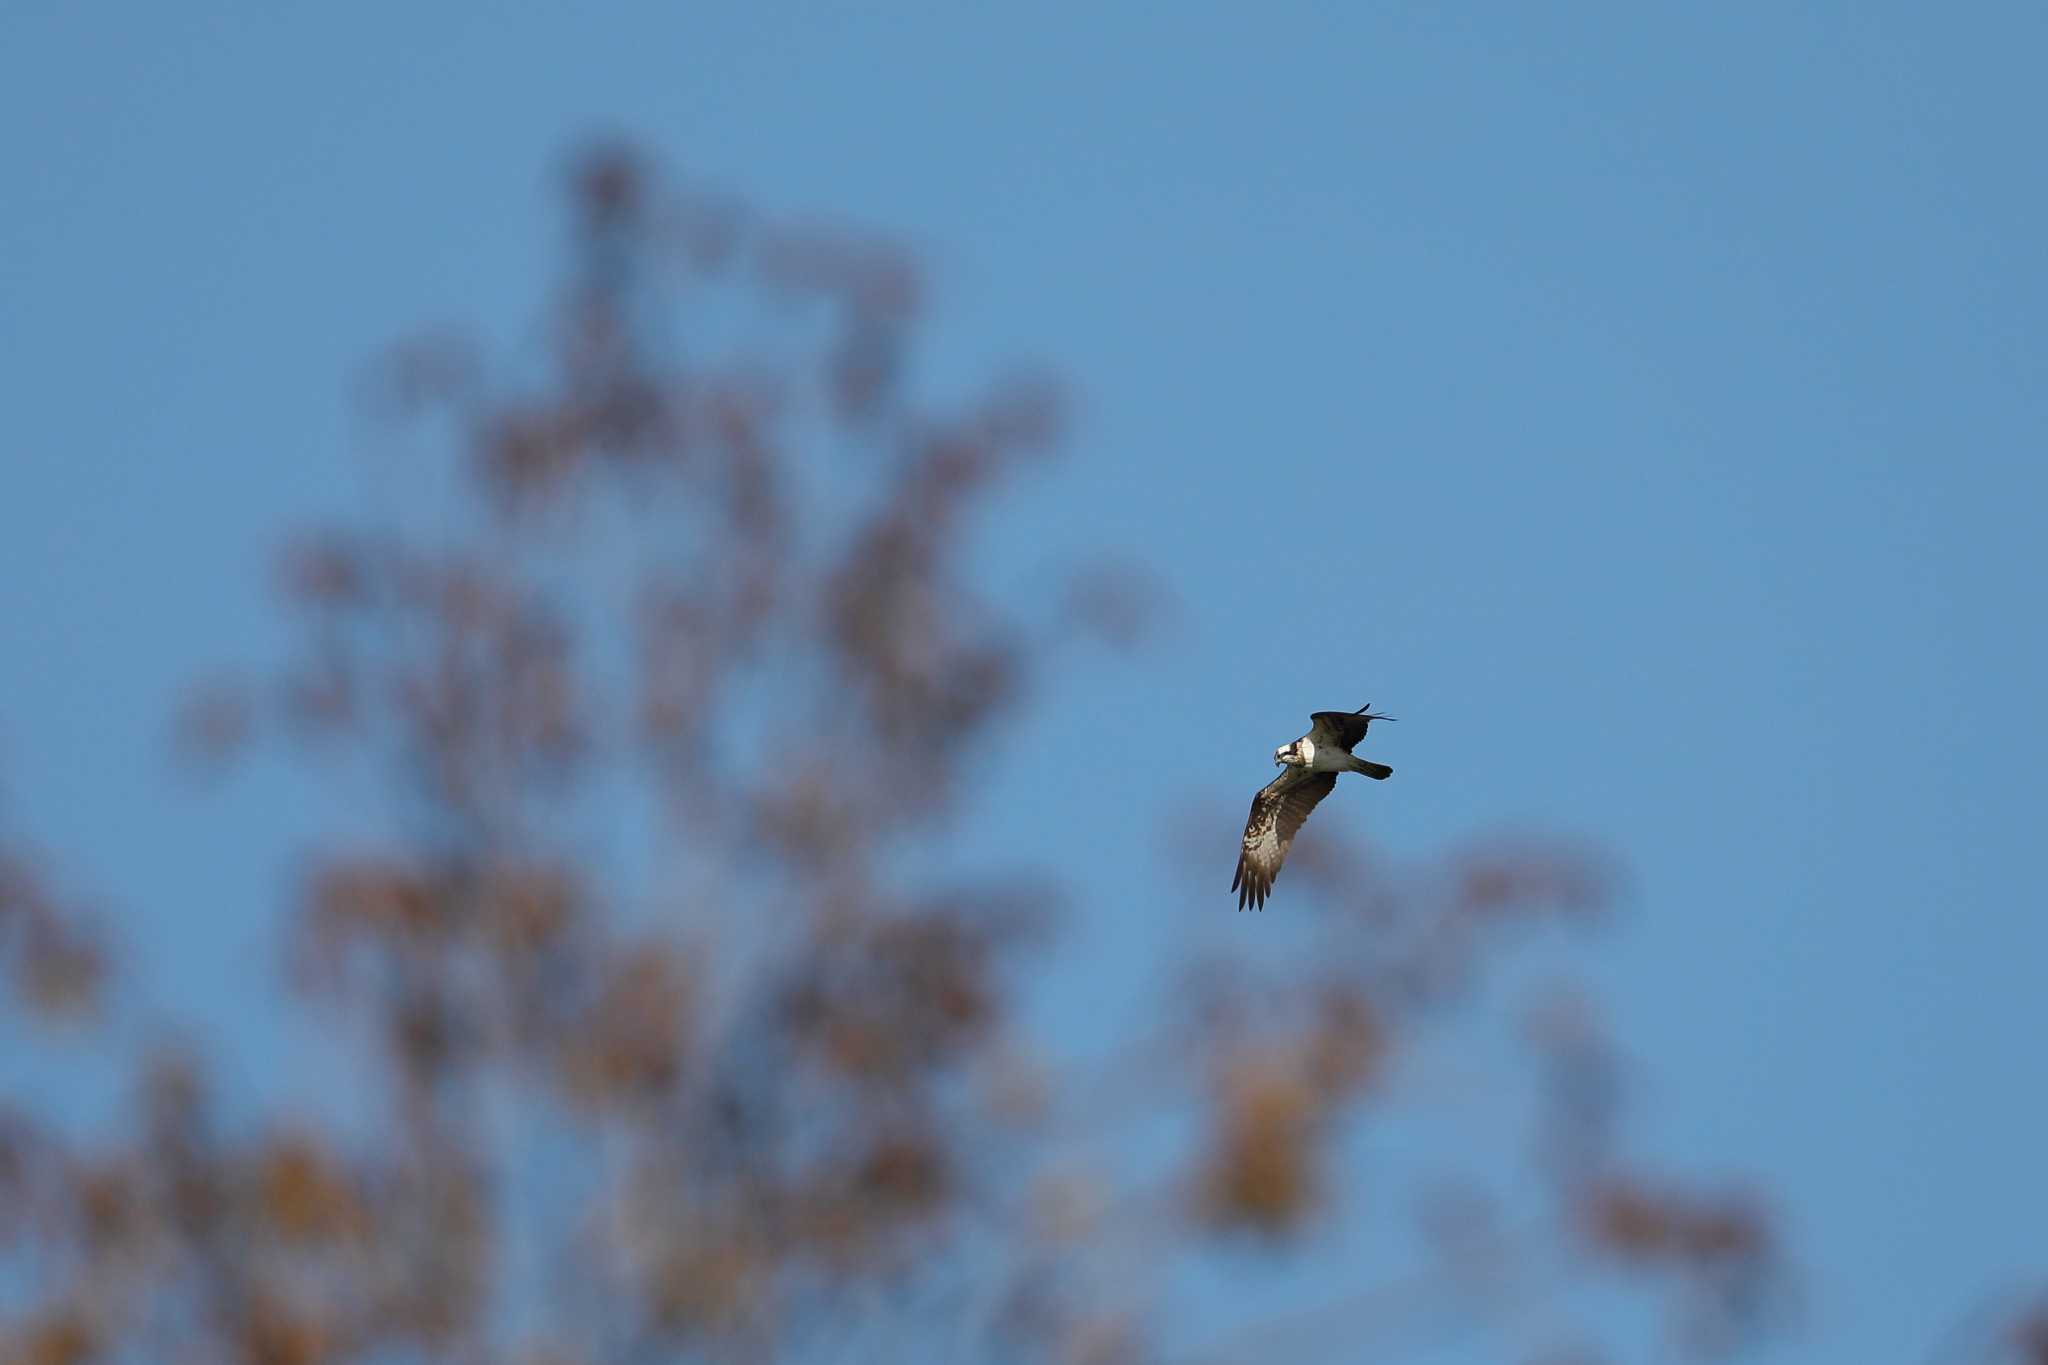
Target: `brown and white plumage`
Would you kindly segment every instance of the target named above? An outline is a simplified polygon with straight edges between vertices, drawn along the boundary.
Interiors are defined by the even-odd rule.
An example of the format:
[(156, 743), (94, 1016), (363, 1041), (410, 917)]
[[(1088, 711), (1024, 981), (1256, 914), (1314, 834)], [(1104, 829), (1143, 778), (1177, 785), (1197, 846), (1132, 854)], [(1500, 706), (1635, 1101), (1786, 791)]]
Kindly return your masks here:
[(1254, 797), (1231, 889), (1239, 893), (1239, 909), (1262, 908), (1298, 831), (1316, 805), (1333, 789), (1339, 772), (1358, 772), (1380, 781), (1392, 775), (1391, 767), (1355, 757), (1351, 751), (1366, 735), (1371, 721), (1393, 719), (1371, 713), (1368, 705), (1353, 713), (1313, 712), (1310, 733), (1276, 750), (1273, 759), (1286, 769)]
[(1262, 909), (1295, 836), (1313, 808), (1335, 787), (1336, 773), (1312, 773), (1302, 767), (1290, 767), (1255, 795), (1243, 836), (1242, 848), (1231, 890), (1239, 892), (1239, 909), (1251, 908)]

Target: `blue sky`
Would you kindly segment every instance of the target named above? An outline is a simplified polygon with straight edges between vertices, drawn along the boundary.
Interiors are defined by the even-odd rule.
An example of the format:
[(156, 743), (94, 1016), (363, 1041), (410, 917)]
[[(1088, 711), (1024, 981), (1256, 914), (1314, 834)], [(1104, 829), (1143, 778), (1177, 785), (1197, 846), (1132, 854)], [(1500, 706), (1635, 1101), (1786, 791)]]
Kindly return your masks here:
[(1763, 5), (966, 6), (871, 4), (567, 6), (8, 6), (0, 19), (0, 344), (10, 382), (0, 458), (0, 760), (10, 812), (141, 939), (164, 1006), (229, 1033), (263, 1007), (267, 919), (315, 813), (275, 799), (275, 773), (196, 799), (163, 763), (164, 706), (186, 679), (275, 644), (264, 569), (286, 524), (353, 505), (349, 379), (375, 347), (418, 323), (463, 322), (504, 343), (530, 336), (557, 251), (547, 177), (584, 133), (631, 133), (675, 165), (777, 208), (822, 210), (903, 232), (931, 261), (940, 305), (921, 373), (942, 390), (1022, 356), (1055, 364), (1082, 398), (1073, 458), (1014, 498), (985, 570), (999, 591), (1027, 598), (1048, 556), (1111, 542), (1150, 567), (1180, 603), (1174, 630), (1136, 662), (1088, 664), (1058, 683), (997, 774), (989, 800), (1018, 860), (1075, 847), (1102, 867), (1079, 928), (1106, 967), (1061, 989), (1115, 991), (1118, 971), (1229, 907), (1221, 889), (1162, 875), (1157, 830), (1105, 825), (1062, 793), (1124, 724), (1177, 740), (1152, 758), (1162, 827), (1186, 798), (1236, 813), (1309, 709), (1375, 700), (1403, 718), (1381, 750), (1400, 778), (1318, 821), (1418, 859), (1475, 830), (1537, 826), (1597, 835), (1633, 869), (1626, 922), (1590, 952), (1613, 1025), (1644, 1070), (1634, 1132), (1645, 1150), (1780, 1190), (1811, 1282), (1804, 1360), (1898, 1359), (1986, 1293), (2048, 1272), (2047, 929), (2039, 883), (2044, 457), (2048, 418), (2048, 192), (2039, 173), (2048, 13), (2037, 6)]

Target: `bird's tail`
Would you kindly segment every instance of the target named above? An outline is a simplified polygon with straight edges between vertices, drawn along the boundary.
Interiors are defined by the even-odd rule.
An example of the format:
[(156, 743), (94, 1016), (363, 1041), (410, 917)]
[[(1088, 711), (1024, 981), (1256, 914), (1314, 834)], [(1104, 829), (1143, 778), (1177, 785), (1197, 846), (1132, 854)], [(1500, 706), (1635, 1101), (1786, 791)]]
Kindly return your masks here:
[(1352, 770), (1363, 774), (1376, 780), (1384, 780), (1392, 776), (1393, 770), (1390, 766), (1351, 756)]

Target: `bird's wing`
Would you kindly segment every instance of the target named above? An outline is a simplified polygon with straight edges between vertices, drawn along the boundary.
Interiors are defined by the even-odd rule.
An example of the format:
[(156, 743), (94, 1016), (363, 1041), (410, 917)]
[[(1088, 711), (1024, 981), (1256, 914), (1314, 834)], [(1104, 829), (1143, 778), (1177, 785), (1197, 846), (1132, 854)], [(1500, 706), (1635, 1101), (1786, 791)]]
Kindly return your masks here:
[(1334, 744), (1349, 753), (1366, 735), (1371, 721), (1391, 718), (1370, 713), (1370, 704), (1353, 713), (1322, 711), (1311, 714), (1312, 728), (1308, 737), (1318, 748)]
[(1311, 774), (1291, 768), (1255, 795), (1242, 839), (1242, 848), (1231, 890), (1240, 892), (1240, 911), (1249, 905), (1261, 910), (1296, 834), (1312, 810), (1333, 789), (1337, 774), (1330, 772)]

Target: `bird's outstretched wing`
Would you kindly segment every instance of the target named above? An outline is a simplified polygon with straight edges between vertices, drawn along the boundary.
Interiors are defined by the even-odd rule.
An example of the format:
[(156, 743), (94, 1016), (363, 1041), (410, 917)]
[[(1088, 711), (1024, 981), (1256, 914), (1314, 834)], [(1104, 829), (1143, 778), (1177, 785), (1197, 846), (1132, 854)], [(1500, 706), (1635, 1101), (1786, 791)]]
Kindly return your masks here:
[(1333, 789), (1337, 776), (1334, 772), (1310, 773), (1292, 767), (1258, 792), (1253, 800), (1231, 889), (1240, 895), (1239, 909), (1262, 908), (1298, 830), (1316, 805)]
[(1364, 738), (1372, 720), (1392, 720), (1392, 717), (1371, 713), (1369, 703), (1354, 713), (1323, 711), (1311, 714), (1312, 728), (1308, 737), (1318, 748), (1334, 745), (1348, 753)]

